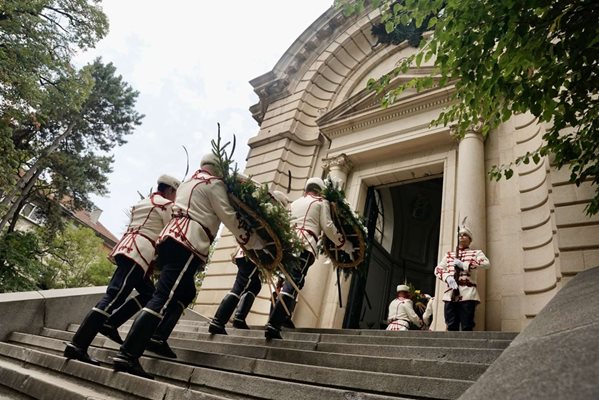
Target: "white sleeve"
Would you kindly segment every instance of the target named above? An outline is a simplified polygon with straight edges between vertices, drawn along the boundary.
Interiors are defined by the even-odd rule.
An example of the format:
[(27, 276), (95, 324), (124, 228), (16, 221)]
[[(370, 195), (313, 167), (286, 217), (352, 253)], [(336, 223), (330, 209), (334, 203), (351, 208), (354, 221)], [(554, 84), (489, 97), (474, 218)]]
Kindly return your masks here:
[(240, 244), (244, 244), (248, 242), (250, 238), (250, 233), (242, 227), (237, 215), (237, 213), (230, 203), (224, 183), (221, 181), (216, 181), (208, 192), (211, 205), (213, 210), (222, 223), (232, 232), (235, 238)]
[(419, 327), (422, 325), (422, 322), (414, 310), (413, 306), (413, 302), (411, 300), (407, 300), (404, 304), (404, 306), (406, 310), (407, 315), (411, 322)]
[(341, 247), (345, 243), (345, 239), (343, 235), (338, 231), (332, 220), (329, 202), (326, 200), (324, 198), (320, 208), (320, 220), (321, 228), (325, 234), (337, 247)]
[(423, 321), (428, 324), (430, 323), (430, 318), (432, 317), (433, 313), (433, 299), (429, 299), (425, 312), (423, 314)]
[(161, 210), (161, 214), (163, 223), (163, 226), (166, 226), (168, 224), (172, 217), (172, 212), (173, 204), (174, 203), (170, 202), (165, 205), (165, 210)]

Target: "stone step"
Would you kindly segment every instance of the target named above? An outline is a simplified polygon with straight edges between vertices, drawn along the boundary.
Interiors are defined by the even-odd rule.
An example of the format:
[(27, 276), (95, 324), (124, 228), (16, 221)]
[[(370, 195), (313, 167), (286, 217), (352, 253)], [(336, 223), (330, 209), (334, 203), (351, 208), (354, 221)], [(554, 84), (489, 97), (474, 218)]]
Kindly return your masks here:
[[(163, 382), (154, 381), (127, 374), (117, 373), (106, 367), (96, 366), (73, 360), (66, 360), (64, 357), (39, 350), (27, 348), (13, 344), (0, 342), (0, 368), (7, 367), (12, 373), (0, 373), (0, 383), (33, 397), (37, 399), (51, 400), (78, 399), (128, 399), (175, 400), (179, 399), (214, 400), (225, 400), (226, 397), (217, 396)], [(22, 382), (20, 388), (17, 382)]]
[[(341, 329), (319, 328), (297, 328), (292, 330), (283, 330), (285, 335), (289, 335), (289, 338), (298, 339), (301, 337), (313, 337), (320, 334), (327, 334), (348, 335), (355, 336), (359, 335), (368, 336), (380, 336), (397, 338), (400, 337), (418, 337), (452, 339), (475, 339), (498, 340), (506, 340), (511, 341), (517, 336), (518, 332), (486, 331), (453, 332), (443, 331), (422, 331), (418, 330), (406, 331), (391, 331), (367, 329)], [(181, 331), (194, 332), (200, 332), (207, 331), (208, 323), (202, 321), (180, 320), (177, 325), (177, 329)], [(263, 326), (251, 326), (251, 330), (240, 330), (227, 326), (227, 332), (238, 332), (235, 334), (263, 337)], [(122, 327), (126, 332), (133, 322), (128, 321)], [(76, 324), (71, 324), (67, 330), (73, 330)]]
[[(68, 399), (79, 400), (98, 399), (115, 400), (121, 398), (108, 395), (106, 392), (101, 395), (98, 391), (75, 383), (69, 379), (53, 376), (45, 368), (39, 369), (34, 369), (19, 360), (15, 360), (0, 356), (0, 385), (4, 386), (26, 398), (54, 400), (61, 400)], [(0, 394), (1, 399), (13, 399), (19, 397), (13, 397), (11, 392), (11, 397), (5, 397)]]
[[(209, 368), (205, 368), (181, 358), (176, 362), (152, 357), (142, 357), (141, 361), (146, 371), (156, 375), (162, 381), (177, 385), (184, 385), (193, 390), (202, 390), (216, 392), (227, 398), (238, 399), (256, 398), (269, 399), (279, 399), (284, 397), (294, 399), (354, 399), (375, 400), (408, 399), (395, 394), (388, 396), (352, 390), (347, 390), (298, 382), (294, 380), (294, 375), (285, 370), (278, 368), (280, 376), (275, 379), (262, 376), (260, 363), (256, 363), (249, 359), (234, 366), (242, 372), (231, 372)], [(53, 353), (60, 351), (65, 347), (62, 341), (33, 335), (13, 334), (9, 340), (21, 343), (25, 342), (37, 348), (44, 348)], [(103, 365), (110, 365), (114, 351), (102, 348), (90, 347), (90, 354), (100, 360)], [(112, 372), (109, 368), (92, 366), (74, 361), (69, 363), (97, 369), (108, 370), (113, 376), (123, 378), (142, 379), (125, 374), (119, 374)], [(8, 344), (0, 343), (0, 354), (5, 353), (5, 348), (1, 345), (12, 346)], [(57, 355), (47, 355), (47, 357), (58, 358), (65, 362), (64, 358)], [(40, 354), (41, 350), (26, 349)], [(336, 372), (326, 369), (326, 374)], [(325, 374), (324, 370), (319, 372), (320, 375)], [(193, 354), (193, 358), (197, 358), (198, 354)], [(150, 381), (144, 380), (144, 382), (157, 383)], [(243, 374), (248, 371), (251, 375)]]
[[(279, 354), (272, 350), (264, 356), (269, 360), (279, 356), (282, 360), (274, 360), (300, 364), (304, 364), (335, 368), (408, 375), (427, 376), (450, 379), (475, 380), (487, 369), (488, 364), (469, 362), (455, 362), (439, 360), (435, 361), (404, 358), (392, 355), (385, 357), (374, 357), (367, 355), (335, 354), (304, 350), (285, 354)], [(193, 349), (193, 340), (180, 341), (178, 337), (170, 337), (169, 344), (178, 354), (185, 349)], [(42, 335), (48, 337), (67, 341), (72, 339), (72, 333), (58, 330), (44, 329)], [(118, 345), (98, 334), (92, 345), (117, 350)], [(226, 365), (213, 364), (203, 365), (221, 369), (229, 369)], [(270, 341), (270, 346), (290, 341)], [(223, 335), (214, 335), (215, 340)]]
[[(492, 349), (449, 347), (431, 347), (419, 346), (350, 344), (338, 343), (313, 343), (307, 342), (295, 343), (291, 340), (278, 340), (268, 341), (264, 339), (258, 344), (244, 344), (214, 335), (206, 340), (199, 339), (180, 339), (175, 335), (169, 339), (169, 343), (176, 347), (211, 353), (230, 354), (254, 358), (264, 358), (270, 348), (271, 356), (281, 357), (283, 361), (293, 358), (302, 359), (301, 353), (311, 350), (318, 352), (374, 356), (379, 357), (391, 357), (396, 356), (409, 359), (448, 361), (468, 363), (490, 364), (502, 353), (503, 349)], [(295, 350), (294, 346), (300, 348)]]
[[(512, 340), (501, 339), (457, 337), (433, 336), (422, 330), (419, 335), (369, 335), (373, 330), (363, 332), (361, 334), (327, 333), (299, 333), (290, 330), (284, 332), (285, 341), (272, 341), (282, 347), (303, 348), (307, 349), (312, 348), (314, 343), (366, 344), (377, 345), (391, 345), (437, 347), (448, 347), (471, 348), (494, 349), (503, 350), (510, 344)], [(232, 341), (239, 344), (265, 344), (264, 331), (258, 330), (251, 330), (227, 329), (229, 335), (210, 335), (206, 326), (194, 326), (178, 324), (171, 336), (186, 339), (209, 340), (227, 343)], [(124, 339), (131, 325), (121, 327), (120, 332)], [(68, 330), (74, 333), (80, 325), (70, 323)]]

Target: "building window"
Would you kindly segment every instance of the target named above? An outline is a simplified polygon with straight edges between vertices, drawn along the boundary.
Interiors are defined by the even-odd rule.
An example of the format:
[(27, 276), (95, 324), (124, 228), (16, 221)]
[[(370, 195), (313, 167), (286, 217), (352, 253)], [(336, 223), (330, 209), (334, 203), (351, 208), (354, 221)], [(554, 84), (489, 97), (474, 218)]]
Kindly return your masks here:
[(21, 210), (20, 215), (32, 222), (39, 225), (44, 224), (45, 220), (42, 210), (38, 207), (28, 202)]

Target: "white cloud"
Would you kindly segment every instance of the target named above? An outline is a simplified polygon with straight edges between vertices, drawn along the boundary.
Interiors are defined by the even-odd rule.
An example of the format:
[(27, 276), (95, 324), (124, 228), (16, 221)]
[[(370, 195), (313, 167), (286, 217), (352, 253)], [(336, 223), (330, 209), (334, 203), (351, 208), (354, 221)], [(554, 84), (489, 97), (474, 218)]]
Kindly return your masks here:
[(258, 99), (248, 81), (269, 71), (292, 43), (310, 24), (331, 6), (333, 0), (314, 0), (292, 1), (270, 0), (215, 2), (192, 0), (172, 0), (168, 2), (153, 0), (103, 0), (103, 7), (110, 20), (110, 32), (94, 50), (79, 56), (79, 63), (85, 63), (98, 56), (115, 64), (119, 73), (140, 93), (137, 109), (146, 116), (141, 127), (128, 139), (128, 143), (114, 151), (115, 161), (109, 184), (110, 196), (94, 199), (98, 206), (105, 211), (99, 220), (118, 236), (127, 222), (124, 211), (139, 199), (137, 189), (145, 194), (162, 172), (182, 177), (185, 169), (184, 151), (181, 146), (185, 145), (190, 153), (190, 170), (196, 169), (202, 154), (210, 150), (209, 143), (216, 135), (216, 123), (221, 122), (223, 137), (230, 138), (234, 132), (238, 138), (237, 160), (243, 165), (247, 151), (246, 141), (257, 133), (258, 127), (248, 110)]

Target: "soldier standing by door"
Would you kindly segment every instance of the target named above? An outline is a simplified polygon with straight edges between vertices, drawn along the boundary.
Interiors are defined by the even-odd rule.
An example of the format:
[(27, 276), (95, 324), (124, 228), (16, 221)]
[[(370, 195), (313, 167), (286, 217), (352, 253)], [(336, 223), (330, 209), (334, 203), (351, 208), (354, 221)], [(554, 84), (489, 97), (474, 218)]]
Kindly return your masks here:
[[(106, 293), (100, 301), (87, 315), (74, 336), (71, 342), (66, 345), (64, 356), (69, 359), (74, 359), (96, 365), (100, 363), (88, 355), (87, 350), (96, 335), (99, 332), (122, 344), (117, 328), (139, 311), (150, 299), (154, 291), (154, 286), (149, 276), (155, 253), (155, 242), (163, 228), (170, 220), (173, 203), (180, 181), (168, 175), (163, 175), (158, 178), (158, 186), (157, 191), (139, 202), (131, 210), (131, 218), (126, 232), (110, 254), (109, 259), (118, 266), (108, 285)], [(138, 295), (123, 304), (133, 289), (137, 289)]]
[[(447, 287), (443, 295), (445, 320), (448, 331), (471, 331), (475, 325), (474, 318), (476, 305), (481, 302), (477, 289), (477, 269), (489, 269), (490, 264), (489, 260), (481, 250), (469, 249), (473, 238), (471, 230), (463, 225), (459, 230), (457, 251), (448, 251), (434, 271), (437, 278), (446, 283)], [(453, 296), (453, 290), (459, 291)]]

